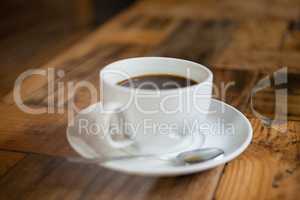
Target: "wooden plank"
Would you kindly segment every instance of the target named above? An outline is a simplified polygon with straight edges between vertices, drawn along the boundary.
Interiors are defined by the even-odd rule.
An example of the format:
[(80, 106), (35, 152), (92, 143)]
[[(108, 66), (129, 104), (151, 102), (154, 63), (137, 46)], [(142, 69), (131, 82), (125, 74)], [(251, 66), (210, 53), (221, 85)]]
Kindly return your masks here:
[(73, 152), (68, 145), (65, 135), (66, 133), (66, 113), (59, 115), (47, 114), (37, 115), (27, 114), (22, 111), (18, 108), (14, 106), (4, 106), (2, 105), (0, 109), (5, 115), (0, 115), (1, 124), (0, 127), (0, 145), (2, 150), (15, 150), (25, 152), (39, 152), (49, 154), (64, 154), (68, 153)]
[(231, 49), (239, 51), (276, 51), (281, 48), (283, 37), (287, 29), (287, 25), (286, 21), (282, 20), (245, 20), (247, 21), (240, 22), (238, 27), (232, 35), (232, 40), (227, 49)]
[(159, 44), (162, 40), (166, 39), (169, 35), (177, 26), (178, 22), (167, 17), (150, 16), (136, 13), (127, 12), (126, 11), (127, 15), (120, 15), (117, 21), (110, 23), (102, 30), (100, 35), (97, 36), (103, 41), (112, 42), (122, 44), (130, 43), (143, 45), (154, 46)]
[(166, 40), (156, 47), (147, 55), (174, 57), (190, 60), (200, 63), (205, 64), (209, 64), (213, 63), (214, 58), (219, 56), (218, 55), (227, 45), (230, 41), (231, 33), (235, 26), (233, 22), (226, 20), (214, 21), (216, 20), (193, 20), (185, 19), (178, 22), (180, 22), (177, 27), (170, 35)]
[[(271, 70), (269, 73), (263, 73), (257, 81), (263, 78), (269, 78), (272, 84), (254, 95), (253, 98), (253, 105), (254, 109), (262, 115), (271, 118), (269, 119), (274, 119), (276, 113), (276, 117), (280, 117), (280, 115), (285, 115), (285, 113), (278, 113), (278, 110), (280, 110), (280, 107), (286, 107), (287, 111), (287, 120), (300, 121), (300, 108), (299, 104), (300, 98), (299, 92), (300, 74), (290, 73), (288, 69), (288, 73), (286, 75), (287, 83), (283, 83), (279, 85), (274, 85), (272, 82), (274, 78), (274, 74)], [(254, 116), (249, 104), (244, 111), (252, 116)], [(286, 94), (281, 94), (277, 92), (280, 91), (288, 93)], [(252, 86), (255, 87), (257, 82)], [(249, 92), (250, 94), (250, 89)], [(276, 112), (277, 109), (277, 114)]]
[(14, 81), (20, 73), (29, 68), (37, 68), (44, 64), (52, 58), (59, 54), (63, 50), (91, 31), (91, 16), (83, 19), (82, 12), (89, 13), (87, 6), (89, 0), (77, 0), (75, 3), (71, 1), (62, 2), (55, 0), (46, 1), (33, 3), (20, 1), (9, 1), (1, 3), (0, 34), (0, 58), (1, 62), (0, 83), (0, 95), (2, 96), (9, 92), (12, 88)]
[(16, 165), (16, 163), (17, 163), (25, 157), (25, 155), (24, 153), (14, 152), (4, 151), (0, 150), (0, 177), (1, 177)]
[(225, 49), (219, 57), (215, 59), (213, 66), (220, 68), (230, 68), (241, 69), (254, 70), (263, 69), (264, 71), (269, 70), (273, 71), (284, 67), (288, 67), (290, 72), (295, 73), (299, 73), (299, 64), (300, 60), (299, 56), (299, 52), (295, 51), (258, 51), (260, 52), (254, 51), (241, 51), (230, 49)]
[[(280, 113), (275, 113), (275, 110), (283, 106), (286, 106), (287, 112), (287, 119), (298, 121), (300, 120), (300, 108), (299, 103), (300, 99), (299, 92), (300, 76), (298, 73), (294, 73), (288, 69), (286, 76), (287, 80), (287, 83), (283, 83), (279, 85), (273, 85), (274, 73), (278, 70), (270, 70), (262, 69), (260, 70), (236, 69), (229, 67), (223, 67), (221, 68), (212, 68), (214, 76), (214, 97), (234, 106), (244, 113), (248, 116), (257, 117), (250, 108), (251, 98), (252, 98), (253, 108), (259, 113), (271, 119), (275, 118), (275, 114), (280, 115)], [(271, 85), (251, 96), (252, 90), (256, 87), (260, 80), (265, 78), (269, 78)], [(286, 90), (286, 95), (275, 93), (280, 90)], [(287, 104), (285, 105), (285, 98), (287, 98)]]
[(200, 4), (194, 1), (184, 1), (186, 2), (181, 1), (177, 2), (164, 1), (158, 2), (160, 1), (145, 1), (136, 3), (137, 12), (141, 13), (145, 13), (149, 15), (156, 16), (160, 16), (173, 17), (179, 19), (187, 18), (192, 19), (204, 19), (208, 20), (215, 19), (221, 19), (222, 15), (220, 11), (222, 2), (203, 1)]
[[(32, 68), (37, 68), (44, 64), (54, 57), (60, 54), (64, 50), (70, 47), (73, 43), (78, 41), (84, 36), (86, 36), (89, 30), (83, 28), (74, 33), (73, 34), (74, 29), (70, 29), (64, 28), (63, 24), (48, 24), (48, 27), (39, 26), (25, 32), (19, 33), (11, 36), (1, 41), (0, 50), (1, 67), (0, 80), (1, 87), (0, 88), (0, 95), (3, 96), (9, 92), (13, 87), (14, 82), (18, 75), (27, 69)], [(30, 50), (28, 50), (28, 46), (30, 46)]]
[(294, 51), (300, 50), (300, 20), (290, 20), (292, 21), (288, 21), (288, 24), (287, 31), (284, 36), (284, 43), (282, 48), (283, 50)]
[[(299, 73), (299, 63), (300, 61), (298, 43), (299, 39), (298, 35), (299, 31), (296, 27), (298, 22), (296, 21), (270, 20), (252, 21), (254, 20), (241, 23), (238, 29), (233, 34), (232, 41), (224, 51), (215, 58), (214, 66), (222, 68), (222, 67), (230, 66), (233, 68), (240, 68), (256, 70), (259, 69), (275, 70), (284, 67), (288, 67), (290, 73)], [(258, 30), (255, 27), (263, 27)]]
[(161, 199), (167, 197), (173, 199), (211, 199), (216, 186), (218, 182), (218, 178), (223, 168), (222, 166), (208, 171), (190, 176), (171, 178), (155, 178), (127, 175), (114, 172), (104, 169), (92, 164), (74, 163), (68, 161), (63, 158), (49, 156), (35, 155), (29, 155), (4, 176), (0, 181), (0, 198), (3, 199), (58, 199), (73, 199), (77, 198), (88, 199)]
[[(280, 50), (284, 41), (284, 35), (287, 29), (287, 23), (282, 20), (245, 20), (247, 21), (240, 22), (239, 25), (232, 34), (231, 41), (225, 50), (219, 54), (214, 60), (215, 61), (213, 65), (217, 67), (230, 66), (235, 66), (236, 68), (240, 68), (256, 70), (263, 68), (264, 69), (269, 69), (273, 70), (282, 67), (285, 63), (282, 62), (282, 56)], [(261, 27), (259, 29), (256, 27)]]
[(285, 1), (279, 1), (275, 0), (269, 1), (265, 0), (261, 1), (261, 0), (248, 1), (246, 2), (237, 0), (221, 1), (209, 1), (205, 0), (200, 3), (196, 0), (180, 1), (172, 1), (167, 0), (161, 1), (158, 0), (154, 1), (149, 0), (147, 1), (143, 1), (138, 4), (138, 8), (140, 12), (158, 15), (163, 16), (171, 16), (185, 18), (187, 17), (197, 19), (219, 19), (223, 18), (245, 20), (249, 20), (256, 19), (254, 20), (267, 19), (297, 19), (299, 12), (299, 0)]
[(213, 97), (232, 105), (237, 108), (242, 112), (249, 111), (249, 106), (251, 94), (252, 89), (260, 78), (264, 76), (265, 73), (258, 71), (249, 70), (218, 68), (211, 68), (214, 75), (214, 86)]
[[(129, 176), (117, 174), (114, 174), (112, 178), (118, 175), (119, 179), (118, 183), (114, 181), (109, 182), (106, 187), (102, 188), (98, 188), (97, 184), (103, 182), (103, 177), (101, 180), (100, 177), (95, 181), (93, 186), (89, 190), (86, 197), (88, 199), (113, 199), (113, 198), (122, 200), (123, 199), (164, 199), (166, 196), (171, 199), (211, 199), (214, 190), (218, 181), (218, 177), (222, 170), (222, 166), (209, 171), (202, 173), (190, 176), (181, 177), (173, 178), (149, 178), (133, 176)], [(112, 191), (119, 191), (119, 193), (112, 193)], [(106, 179), (104, 176), (104, 180)]]
[(278, 69), (282, 67), (280, 60), (280, 53), (276, 52), (264, 51), (240, 51), (232, 49), (225, 49), (222, 53), (218, 58), (217, 57), (213, 66), (219, 67), (230, 66), (237, 69), (242, 69), (255, 70), (263, 68), (264, 69), (272, 69), (270, 70)]
[(299, 130), (300, 126), (299, 122), (288, 122), (288, 131), (284, 133), (263, 126), (258, 119), (252, 119), (251, 121), (254, 131), (254, 140), (244, 154), (228, 164), (225, 169), (216, 193), (216, 199), (298, 199), (300, 186), (299, 172), (300, 168), (299, 156), (300, 148), (300, 139)]
[[(95, 45), (94, 43), (90, 43), (91, 47), (86, 50), (82, 48), (80, 51), (80, 55), (73, 54), (69, 57), (60, 60), (54, 64), (50, 65), (43, 66), (42, 69), (53, 68), (57, 70), (63, 70), (65, 74), (62, 78), (56, 76), (55, 83), (60, 82), (75, 81), (87, 79), (90, 75), (98, 76), (98, 71), (108, 63), (121, 58), (122, 53), (126, 53), (124, 52), (132, 47), (129, 45), (121, 45), (113, 43), (111, 44), (101, 44)], [(25, 80), (22, 84), (22, 96), (24, 101), (30, 101), (34, 104), (37, 104), (48, 96), (48, 83), (46, 77), (41, 77), (31, 76)], [(12, 92), (5, 97), (3, 101), (9, 104), (13, 104), (13, 94)], [(133, 55), (138, 55), (133, 53), (132, 51)]]
[[(76, 198), (76, 191), (80, 191), (78, 187), (80, 187), (95, 176), (96, 170), (91, 169), (95, 166), (81, 165), (73, 166), (64, 164), (63, 159), (36, 155), (29, 155), (22, 162), (9, 172), (0, 181), (1, 188), (0, 195), (0, 199), (35, 199), (46, 198), (50, 199), (68, 196), (64, 193), (69, 189), (73, 188), (70, 198)], [(79, 176), (78, 172), (84, 172)], [(46, 190), (48, 195), (45, 195)]]

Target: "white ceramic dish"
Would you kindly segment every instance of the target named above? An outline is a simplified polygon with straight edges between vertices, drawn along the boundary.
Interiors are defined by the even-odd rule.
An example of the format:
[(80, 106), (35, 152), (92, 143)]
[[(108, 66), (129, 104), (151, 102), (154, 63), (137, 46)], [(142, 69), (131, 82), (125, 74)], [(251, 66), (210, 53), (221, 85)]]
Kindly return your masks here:
[[(207, 116), (206, 120), (202, 123), (203, 127), (195, 136), (194, 142), (185, 150), (206, 147), (217, 147), (224, 150), (225, 154), (222, 158), (215, 159), (196, 164), (180, 166), (175, 166), (167, 162), (153, 159), (136, 159), (112, 161), (100, 165), (106, 168), (117, 171), (131, 174), (135, 174), (147, 176), (175, 176), (189, 174), (206, 170), (225, 163), (233, 159), (242, 153), (250, 143), (252, 138), (252, 128), (250, 123), (246, 117), (239, 111), (233, 107), (221, 101), (212, 99), (210, 107), (210, 111), (214, 111)], [(94, 156), (88, 155), (93, 152), (89, 149), (86, 149), (77, 139), (81, 137), (76, 129), (68, 127), (67, 132), (67, 138), (70, 144), (75, 151), (85, 158)], [(83, 112), (89, 110), (90, 120), (99, 115), (100, 102), (89, 107), (77, 114), (76, 118), (80, 118)], [(98, 144), (95, 142), (91, 144)], [(97, 148), (95, 146), (91, 148)]]

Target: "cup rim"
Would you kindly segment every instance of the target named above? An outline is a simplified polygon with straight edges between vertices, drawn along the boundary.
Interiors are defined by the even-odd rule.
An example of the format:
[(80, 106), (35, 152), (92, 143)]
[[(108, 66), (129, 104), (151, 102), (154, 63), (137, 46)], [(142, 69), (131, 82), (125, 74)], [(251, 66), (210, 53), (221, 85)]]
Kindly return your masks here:
[(141, 61), (145, 59), (154, 59), (165, 60), (165, 61), (169, 60), (185, 62), (189, 64), (193, 64), (194, 66), (198, 67), (207, 72), (207, 77), (202, 81), (196, 84), (186, 87), (179, 88), (167, 89), (159, 90), (159, 92), (164, 93), (172, 92), (177, 91), (175, 92), (189, 90), (200, 86), (206, 84), (211, 80), (212, 82), (213, 76), (213, 75), (209, 68), (201, 64), (191, 61), (183, 59), (168, 57), (164, 57), (148, 56), (150, 57), (144, 56), (146, 57), (134, 57), (122, 59), (118, 60), (107, 65), (102, 68), (99, 73), (100, 79), (100, 81), (110, 86), (111, 87), (117, 88), (117, 89), (125, 92), (129, 92), (136, 91), (144, 93), (152, 94), (158, 90), (152, 90), (137, 88), (132, 88), (121, 86), (111, 82), (100, 75), (111, 66), (119, 63), (131, 60), (141, 60)]

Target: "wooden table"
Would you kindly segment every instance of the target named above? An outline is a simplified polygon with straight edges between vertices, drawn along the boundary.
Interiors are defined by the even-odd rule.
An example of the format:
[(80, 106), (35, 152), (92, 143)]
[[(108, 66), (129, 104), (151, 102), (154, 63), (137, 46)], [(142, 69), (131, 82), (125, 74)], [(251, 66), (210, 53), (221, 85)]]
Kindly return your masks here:
[[(234, 82), (226, 94), (225, 101), (241, 110), (251, 121), (254, 132), (254, 138), (248, 149), (236, 159), (222, 166), (194, 175), (172, 178), (151, 178), (126, 175), (100, 168), (95, 165), (69, 162), (66, 157), (76, 155), (69, 146), (65, 137), (67, 113), (58, 113), (56, 107), (55, 113), (34, 115), (22, 112), (14, 103), (12, 90), (1, 97), (0, 114), (0, 199), (153, 199), (290, 199), (299, 199), (300, 193), (300, 38), (300, 0), (281, 1), (269, 0), (240, 1), (236, 0), (216, 1), (208, 0), (198, 1), (194, 0), (184, 1), (159, 0), (138, 2), (59, 55), (51, 59), (41, 69), (54, 68), (64, 70), (65, 76), (54, 83), (72, 81), (86, 80), (98, 87), (98, 71), (106, 64), (122, 58), (151, 55), (177, 57), (195, 61), (209, 66), (213, 72), (215, 84)], [(266, 126), (254, 115), (249, 106), (251, 90), (260, 80), (285, 66), (288, 67), (288, 84), (282, 86), (288, 89), (288, 122), (272, 128)], [(25, 103), (35, 108), (47, 107), (49, 96), (59, 97), (57, 86), (54, 93), (49, 94), (47, 82), (44, 78), (34, 76), (27, 79), (22, 86), (22, 96)], [(274, 112), (275, 97), (274, 93), (278, 88), (272, 86), (255, 95), (254, 102), (255, 108), (264, 115), (272, 116)], [(80, 89), (75, 95), (76, 105), (82, 108), (90, 104), (88, 91)], [(66, 97), (62, 108), (67, 109), (68, 101)], [(277, 129), (284, 126), (288, 129), (284, 132)], [(8, 86), (4, 84), (0, 88), (13, 87), (12, 83)], [(217, 99), (221, 95), (214, 95)], [(16, 76), (21, 72), (16, 72)]]

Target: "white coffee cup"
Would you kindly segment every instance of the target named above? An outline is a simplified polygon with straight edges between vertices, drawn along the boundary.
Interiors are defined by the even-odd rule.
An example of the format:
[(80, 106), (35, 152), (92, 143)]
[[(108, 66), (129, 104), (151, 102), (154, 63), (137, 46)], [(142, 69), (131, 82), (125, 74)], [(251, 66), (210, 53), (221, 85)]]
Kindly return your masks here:
[[(135, 154), (157, 154), (174, 152), (182, 150), (190, 144), (193, 139), (193, 133), (189, 132), (196, 119), (199, 124), (206, 116), (209, 108), (211, 97), (213, 76), (211, 71), (204, 66), (197, 63), (185, 60), (165, 57), (140, 57), (121, 60), (110, 64), (101, 69), (100, 76), (101, 100), (107, 120), (106, 123), (110, 123), (112, 130), (116, 127), (117, 135), (114, 135), (116, 131), (110, 131), (106, 133), (105, 141), (111, 148), (118, 149), (125, 149)], [(121, 86), (118, 83), (129, 78), (150, 74), (169, 74), (184, 77), (198, 82), (198, 84), (180, 88), (160, 90), (150, 90)]]

